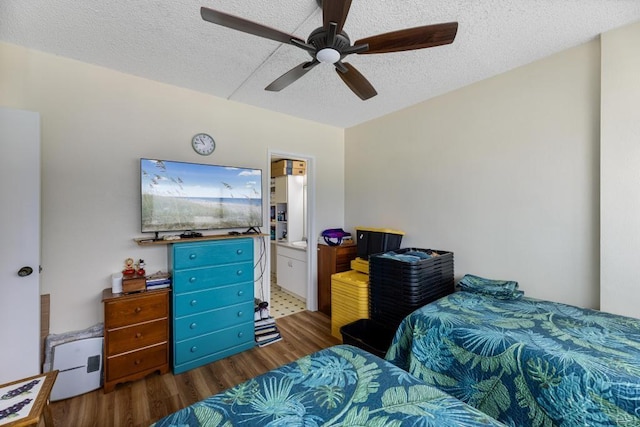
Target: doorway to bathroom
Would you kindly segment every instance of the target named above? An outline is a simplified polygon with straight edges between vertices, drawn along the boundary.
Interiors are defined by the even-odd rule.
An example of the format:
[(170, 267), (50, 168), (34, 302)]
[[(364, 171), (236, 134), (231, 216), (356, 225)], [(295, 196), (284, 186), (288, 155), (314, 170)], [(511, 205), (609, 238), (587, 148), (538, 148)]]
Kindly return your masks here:
[(310, 225), (309, 181), (312, 174), (312, 158), (300, 155), (272, 152), (270, 156), (270, 183), (269, 188), (270, 204), (270, 287), (269, 314), (276, 318), (286, 316), (315, 306), (316, 300), (310, 273), (313, 272), (315, 251), (311, 252)]

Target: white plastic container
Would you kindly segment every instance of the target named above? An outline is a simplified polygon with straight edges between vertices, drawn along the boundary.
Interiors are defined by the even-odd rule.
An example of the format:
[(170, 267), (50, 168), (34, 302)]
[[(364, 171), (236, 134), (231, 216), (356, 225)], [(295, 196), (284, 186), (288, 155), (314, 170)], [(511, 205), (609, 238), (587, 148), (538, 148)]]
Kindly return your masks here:
[(112, 292), (113, 294), (117, 294), (122, 293), (123, 289), (122, 288), (122, 284), (123, 274), (121, 273), (115, 273), (113, 274), (112, 275)]

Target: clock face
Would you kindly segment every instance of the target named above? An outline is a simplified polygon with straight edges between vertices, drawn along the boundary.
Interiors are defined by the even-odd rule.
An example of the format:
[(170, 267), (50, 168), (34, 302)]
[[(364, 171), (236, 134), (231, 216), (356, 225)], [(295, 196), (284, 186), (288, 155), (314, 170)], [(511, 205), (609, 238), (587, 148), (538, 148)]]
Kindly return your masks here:
[(192, 139), (192, 147), (198, 154), (203, 155), (210, 155), (215, 149), (215, 142), (213, 138), (209, 135), (204, 133), (200, 133), (195, 135)]

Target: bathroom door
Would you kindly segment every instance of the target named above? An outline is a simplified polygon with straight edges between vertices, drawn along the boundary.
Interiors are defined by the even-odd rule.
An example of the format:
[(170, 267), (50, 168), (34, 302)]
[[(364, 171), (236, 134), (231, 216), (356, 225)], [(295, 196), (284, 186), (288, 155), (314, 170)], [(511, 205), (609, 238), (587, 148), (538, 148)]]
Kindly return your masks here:
[[(317, 240), (315, 226), (315, 160), (313, 156), (298, 154), (281, 152), (269, 151), (268, 158), (270, 162), (277, 161), (283, 159), (296, 159), (306, 161), (306, 185), (300, 196), (302, 200), (303, 206), (299, 213), (302, 232), (302, 236), (307, 238), (306, 287), (306, 309), (313, 311), (317, 310), (317, 280), (315, 280), (317, 268), (317, 253), (316, 248)], [(272, 256), (271, 272), (275, 271), (277, 276), (276, 247), (276, 243), (272, 242), (271, 258)], [(266, 295), (266, 299), (270, 300), (270, 293)]]
[(0, 108), (0, 218), (0, 288), (0, 384), (38, 374), (40, 370), (40, 300), (39, 277), (40, 253), (40, 119), (38, 113)]

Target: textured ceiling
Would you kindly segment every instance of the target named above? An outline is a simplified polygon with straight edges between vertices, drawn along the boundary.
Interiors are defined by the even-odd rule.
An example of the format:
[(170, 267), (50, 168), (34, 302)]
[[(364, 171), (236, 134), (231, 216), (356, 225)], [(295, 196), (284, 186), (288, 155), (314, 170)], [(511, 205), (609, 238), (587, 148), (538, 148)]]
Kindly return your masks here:
[(348, 89), (330, 65), (321, 64), (281, 92), (268, 92), (263, 89), (283, 73), (310, 58), (304, 50), (219, 26), (202, 20), (199, 7), (204, 6), (242, 17), (305, 39), (316, 28), (322, 25), (322, 14), (315, 0), (167, 0), (163, 1), (139, 0), (0, 0), (0, 40), (102, 66), (123, 72), (319, 122), (346, 128), (389, 113), (594, 39), (601, 33), (640, 20), (640, 0), (353, 0), (344, 30), (352, 40), (405, 28), (454, 21), (460, 22), (454, 44), (416, 51), (370, 55), (351, 55), (347, 58), (376, 88), (378, 96), (363, 102)]

